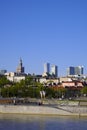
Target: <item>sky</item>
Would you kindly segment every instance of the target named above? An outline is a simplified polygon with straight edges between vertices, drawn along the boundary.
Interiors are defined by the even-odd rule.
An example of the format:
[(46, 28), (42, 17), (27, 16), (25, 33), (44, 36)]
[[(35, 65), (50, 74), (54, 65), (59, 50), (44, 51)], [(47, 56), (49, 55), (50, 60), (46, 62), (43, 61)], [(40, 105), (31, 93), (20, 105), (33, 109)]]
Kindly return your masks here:
[(87, 74), (87, 0), (0, 0), (0, 69), (7, 69), (8, 72), (12, 72), (16, 71), (17, 65), (18, 67), (20, 57), (21, 57), (23, 61), (23, 65), (25, 68), (25, 72), (28, 73), (42, 74), (44, 70), (43, 68), (43, 64), (47, 62), (51, 64), (52, 65), (56, 65), (58, 66), (59, 76), (66, 75), (66, 69), (70, 66), (76, 66), (83, 65), (85, 69), (85, 74)]

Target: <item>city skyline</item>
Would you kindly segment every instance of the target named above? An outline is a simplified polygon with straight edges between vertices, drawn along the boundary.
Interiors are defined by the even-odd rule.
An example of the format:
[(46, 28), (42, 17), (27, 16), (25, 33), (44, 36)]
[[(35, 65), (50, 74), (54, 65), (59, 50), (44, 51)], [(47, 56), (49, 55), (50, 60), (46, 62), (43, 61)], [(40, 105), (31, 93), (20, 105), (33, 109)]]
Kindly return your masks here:
[[(43, 66), (43, 72), (41, 73), (37, 73), (40, 75), (45, 76), (47, 74), (52, 76), (53, 75), (56, 77), (60, 77), (59, 72), (59, 68), (58, 70), (59, 67), (58, 66), (47, 62), (48, 63), (44, 63)], [(77, 75), (81, 76), (85, 74), (84, 71), (85, 67), (84, 69), (84, 66), (68, 66), (68, 68), (66, 68), (66, 72), (65, 75), (60, 75), (62, 76), (66, 76), (73, 75), (71, 76), (76, 75)], [(10, 71), (11, 72), (15, 72), (20, 74), (24, 73), (29, 74), (37, 74), (35, 72), (31, 73), (29, 72), (25, 72), (25, 68), (27, 67), (23, 66), (23, 62), (21, 57), (19, 60), (18, 66), (15, 67), (15, 71)], [(6, 68), (1, 69), (0, 67), (0, 73), (4, 73), (3, 74), (7, 72), (9, 71), (5, 69)]]
[(25, 68), (25, 71), (31, 73), (42, 74), (43, 72), (43, 64), (47, 62), (50, 63), (54, 64), (58, 66), (58, 74), (59, 76), (64, 75), (66, 75), (66, 68), (70, 66), (84, 66), (85, 69), (83, 73), (87, 74), (86, 49), (87, 47), (87, 10), (86, 4), (87, 6), (87, 1), (85, 0), (60, 0), (36, 0), (31, 0), (33, 1), (25, 0), (14, 0), (16, 1), (8, 0), (2, 0), (4, 1), (0, 1), (0, 50), (0, 69), (6, 69), (10, 72), (11, 71), (15, 71), (18, 64), (19, 59), (21, 56), (23, 60), (23, 64)]

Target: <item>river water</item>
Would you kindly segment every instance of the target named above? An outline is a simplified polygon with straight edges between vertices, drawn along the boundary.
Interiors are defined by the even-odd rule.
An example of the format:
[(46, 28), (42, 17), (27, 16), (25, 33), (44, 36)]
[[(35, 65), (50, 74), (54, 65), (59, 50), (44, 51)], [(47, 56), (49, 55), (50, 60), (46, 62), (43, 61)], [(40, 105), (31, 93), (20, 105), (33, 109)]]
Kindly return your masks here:
[(8, 114), (0, 114), (0, 130), (87, 130), (87, 117), (82, 118), (80, 117), (81, 118), (77, 117), (66, 117), (60, 116), (62, 117), (58, 116), (54, 117), (55, 116), (36, 116), (24, 115)]

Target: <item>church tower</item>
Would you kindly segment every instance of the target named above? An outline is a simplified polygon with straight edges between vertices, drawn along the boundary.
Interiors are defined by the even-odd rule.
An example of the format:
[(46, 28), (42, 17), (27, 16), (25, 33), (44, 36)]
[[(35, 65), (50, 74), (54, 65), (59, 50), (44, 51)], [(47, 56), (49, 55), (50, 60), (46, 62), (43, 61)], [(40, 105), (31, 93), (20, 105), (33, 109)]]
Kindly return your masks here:
[(24, 69), (21, 57), (20, 59), (19, 64), (17, 68), (16, 72), (22, 74), (20, 73), (24, 73)]

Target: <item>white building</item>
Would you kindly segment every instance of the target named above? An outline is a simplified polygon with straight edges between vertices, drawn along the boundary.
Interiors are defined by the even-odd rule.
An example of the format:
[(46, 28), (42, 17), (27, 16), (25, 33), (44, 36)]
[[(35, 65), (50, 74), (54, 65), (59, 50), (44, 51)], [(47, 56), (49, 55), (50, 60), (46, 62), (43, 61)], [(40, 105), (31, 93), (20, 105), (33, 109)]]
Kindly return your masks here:
[(49, 63), (45, 63), (44, 66), (44, 73), (49, 74), (50, 72), (50, 64)]
[(5, 75), (9, 81), (16, 82), (20, 82), (21, 80), (25, 80), (25, 75), (16, 75), (16, 73), (14, 72), (8, 72), (10, 73), (5, 73)]
[(58, 67), (56, 65), (52, 65), (51, 68), (51, 75), (53, 75), (55, 77), (59, 76), (58, 75)]

